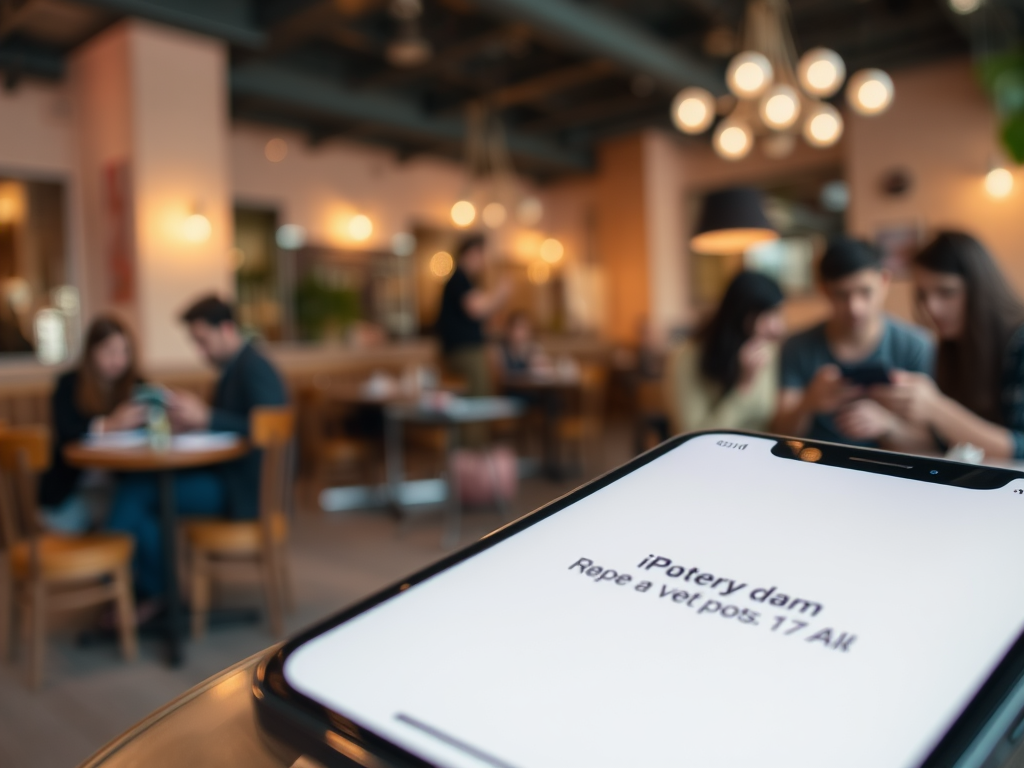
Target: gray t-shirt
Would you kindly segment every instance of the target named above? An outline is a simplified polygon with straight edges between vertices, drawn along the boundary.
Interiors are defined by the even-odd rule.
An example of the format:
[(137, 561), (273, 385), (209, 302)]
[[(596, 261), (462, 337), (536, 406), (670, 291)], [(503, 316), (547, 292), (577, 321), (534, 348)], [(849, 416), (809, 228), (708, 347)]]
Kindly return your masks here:
[[(925, 331), (887, 317), (885, 330), (878, 346), (870, 355), (855, 363), (840, 363), (832, 354), (827, 342), (824, 323), (788, 339), (781, 350), (780, 383), (782, 389), (790, 388), (805, 389), (819, 369), (826, 364), (849, 367), (856, 365), (881, 365), (888, 369), (894, 368), (933, 375), (934, 348)], [(831, 415), (819, 414), (814, 417), (809, 439), (869, 446), (875, 446), (872, 442), (858, 442), (844, 436), (836, 427)]]

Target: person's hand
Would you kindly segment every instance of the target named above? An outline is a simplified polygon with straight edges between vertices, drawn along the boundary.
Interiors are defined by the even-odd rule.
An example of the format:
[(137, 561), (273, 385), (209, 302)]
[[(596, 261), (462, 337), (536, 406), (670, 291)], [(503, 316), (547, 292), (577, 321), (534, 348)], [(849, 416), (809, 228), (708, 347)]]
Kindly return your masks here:
[(928, 426), (931, 412), (941, 394), (932, 378), (924, 374), (899, 370), (895, 370), (890, 374), (891, 384), (872, 386), (869, 395), (890, 411), (911, 424)]
[(187, 431), (208, 428), (210, 423), (211, 409), (202, 399), (190, 392), (173, 392), (168, 399), (168, 414), (174, 431)]
[(737, 384), (741, 389), (746, 389), (752, 384), (761, 370), (767, 365), (771, 358), (771, 347), (769, 343), (761, 339), (751, 338), (740, 347), (738, 355), (739, 373)]
[(863, 388), (852, 384), (845, 380), (839, 367), (830, 363), (821, 367), (812, 379), (805, 391), (804, 398), (804, 408), (812, 414), (831, 414), (856, 399), (863, 396)]
[(147, 406), (141, 403), (127, 401), (118, 406), (111, 414), (105, 417), (102, 422), (103, 431), (118, 431), (135, 429), (144, 425), (147, 420)]
[(871, 399), (860, 399), (842, 408), (834, 417), (834, 421), (840, 432), (850, 439), (862, 441), (877, 441), (882, 439), (892, 432), (896, 425), (897, 417), (879, 403)]

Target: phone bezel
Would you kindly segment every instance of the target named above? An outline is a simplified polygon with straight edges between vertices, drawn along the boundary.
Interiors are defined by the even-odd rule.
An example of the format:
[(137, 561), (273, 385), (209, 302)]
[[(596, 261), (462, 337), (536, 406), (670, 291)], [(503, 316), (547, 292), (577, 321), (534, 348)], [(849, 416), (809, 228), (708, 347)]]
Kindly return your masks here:
[[(799, 460), (807, 447), (819, 450), (812, 463), (941, 484), (992, 491), (1024, 476), (1022, 471), (957, 463), (941, 459), (737, 430), (707, 430), (677, 436), (520, 518), (306, 630), (272, 651), (255, 669), (252, 688), (258, 718), (262, 729), (328, 765), (357, 765), (366, 767), (403, 766), (430, 768), (431, 764), (374, 732), (312, 700), (289, 686), (283, 671), (287, 657), (301, 645), (423, 581), (507, 539), (622, 478), (694, 438), (708, 434), (775, 439), (772, 454), (782, 459)], [(1024, 675), (1024, 634), (1020, 635), (920, 768), (945, 768), (954, 766)]]

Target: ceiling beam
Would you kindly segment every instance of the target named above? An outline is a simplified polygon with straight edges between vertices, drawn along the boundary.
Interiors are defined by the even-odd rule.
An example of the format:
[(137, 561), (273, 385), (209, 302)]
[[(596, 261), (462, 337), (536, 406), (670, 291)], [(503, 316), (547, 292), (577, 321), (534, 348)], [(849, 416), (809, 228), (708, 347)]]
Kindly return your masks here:
[[(465, 138), (465, 122), (459, 118), (428, 115), (411, 100), (347, 87), (333, 80), (305, 74), (280, 66), (256, 62), (232, 70), (230, 78), (232, 96), (254, 98), (290, 109), (348, 122), (365, 123), (377, 126), (379, 130), (411, 137), (428, 142), (462, 142)], [(508, 133), (507, 138), (509, 152), (518, 160), (562, 172), (588, 171), (593, 166), (590, 152), (565, 148), (545, 138)]]
[(630, 72), (647, 74), (671, 89), (699, 85), (718, 95), (725, 92), (724, 78), (717, 68), (648, 32), (623, 16), (610, 13), (592, 4), (585, 5), (571, 0), (477, 0), (478, 7), (497, 16), (529, 24), (541, 32), (578, 51), (612, 60)]
[(602, 79), (616, 71), (615, 65), (605, 59), (596, 59), (579, 64), (549, 71), (545, 73), (495, 90), (489, 94), (485, 94), (481, 100), (498, 109), (503, 109), (523, 104), (527, 104), (550, 96), (556, 93), (585, 85)]
[(63, 56), (58, 52), (24, 40), (10, 40), (0, 43), (0, 69), (11, 75), (27, 74), (54, 80), (61, 79), (66, 71)]
[(116, 13), (143, 18), (219, 38), (238, 46), (256, 49), (264, 47), (267, 41), (267, 35), (254, 24), (251, 0), (78, 0), (82, 3)]

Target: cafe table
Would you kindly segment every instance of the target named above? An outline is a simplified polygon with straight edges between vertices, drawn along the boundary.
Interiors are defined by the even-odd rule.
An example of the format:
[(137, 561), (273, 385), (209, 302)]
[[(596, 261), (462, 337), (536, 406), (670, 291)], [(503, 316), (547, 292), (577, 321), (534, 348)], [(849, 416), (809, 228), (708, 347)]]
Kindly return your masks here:
[(64, 448), (64, 457), (68, 464), (79, 468), (104, 470), (121, 473), (151, 472), (157, 476), (159, 490), (159, 511), (161, 526), (167, 610), (165, 629), (169, 661), (172, 666), (179, 666), (183, 660), (182, 606), (176, 569), (177, 557), (177, 521), (173, 474), (181, 470), (207, 467), (232, 461), (246, 455), (250, 449), (247, 442), (235, 433), (196, 432), (173, 436), (167, 449), (158, 450), (151, 447), (145, 434), (131, 432), (102, 435), (71, 443)]
[(507, 395), (522, 398), (537, 405), (543, 412), (541, 435), (544, 473), (550, 480), (561, 480), (565, 474), (561, 461), (561, 445), (558, 433), (558, 425), (565, 408), (566, 400), (574, 393), (579, 392), (583, 384), (579, 369), (567, 367), (563, 369), (555, 368), (550, 370), (507, 373), (502, 382), (503, 392)]

